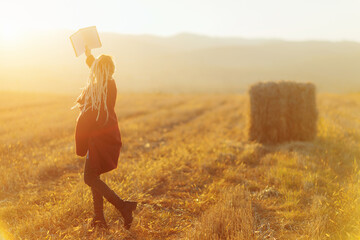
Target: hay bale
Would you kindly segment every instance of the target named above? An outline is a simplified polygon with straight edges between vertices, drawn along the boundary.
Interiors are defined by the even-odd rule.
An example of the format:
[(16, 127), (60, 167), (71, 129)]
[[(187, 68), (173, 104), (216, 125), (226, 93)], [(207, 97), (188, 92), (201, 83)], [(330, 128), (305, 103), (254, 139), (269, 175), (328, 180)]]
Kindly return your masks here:
[(299, 83), (288, 81), (282, 81), (278, 82), (261, 82), (254, 85), (249, 89), (250, 101), (250, 114), (249, 139), (263, 143), (279, 143), (287, 141), (311, 141), (316, 135), (316, 125), (318, 114), (316, 107), (316, 90), (314, 84), (310, 83)]

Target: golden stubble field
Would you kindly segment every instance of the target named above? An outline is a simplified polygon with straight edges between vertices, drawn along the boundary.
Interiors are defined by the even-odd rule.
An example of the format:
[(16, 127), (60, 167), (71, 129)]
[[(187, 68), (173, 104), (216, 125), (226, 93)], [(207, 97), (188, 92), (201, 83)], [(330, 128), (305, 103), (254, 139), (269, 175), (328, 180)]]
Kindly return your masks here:
[(338, 95), (320, 94), (317, 99), (320, 114), (318, 124), (318, 136), (314, 142), (294, 142), (272, 146), (247, 141), (248, 99), (247, 95), (222, 95), (119, 94), (116, 109), (124, 143), (118, 169), (101, 176), (122, 198), (140, 201), (132, 227), (129, 231), (123, 229), (121, 216), (109, 203), (105, 203), (105, 215), (110, 227), (108, 231), (91, 228), (92, 207), (91, 190), (82, 182), (84, 159), (75, 156), (73, 136), (77, 110), (70, 110), (76, 97), (63, 95), (0, 92), (0, 239), (200, 239), (358, 239), (360, 235), (359, 170), (358, 165), (360, 158), (360, 94)]

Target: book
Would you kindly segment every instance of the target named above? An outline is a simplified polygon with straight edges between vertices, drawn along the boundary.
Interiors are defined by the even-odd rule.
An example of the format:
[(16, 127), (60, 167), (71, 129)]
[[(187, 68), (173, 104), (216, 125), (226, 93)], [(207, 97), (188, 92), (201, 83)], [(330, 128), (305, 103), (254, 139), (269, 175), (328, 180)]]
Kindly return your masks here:
[(76, 32), (70, 36), (70, 39), (75, 52), (76, 58), (85, 52), (85, 46), (88, 46), (89, 49), (98, 48), (102, 46), (99, 35), (97, 31), (96, 26), (90, 26), (92, 27), (88, 27), (80, 29)]

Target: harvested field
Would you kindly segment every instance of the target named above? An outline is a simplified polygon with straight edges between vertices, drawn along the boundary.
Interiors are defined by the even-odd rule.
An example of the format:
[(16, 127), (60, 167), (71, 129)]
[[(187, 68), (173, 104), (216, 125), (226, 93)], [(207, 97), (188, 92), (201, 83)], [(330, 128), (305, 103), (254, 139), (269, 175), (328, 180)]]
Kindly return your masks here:
[(84, 159), (74, 155), (74, 129), (77, 112), (70, 109), (76, 96), (0, 92), (0, 211), (0, 239), (211, 239), (357, 239), (360, 235), (359, 171), (358, 164), (360, 157), (360, 94), (336, 95), (322, 94), (317, 99), (319, 114), (317, 138), (312, 142), (292, 142), (271, 146), (249, 141), (247, 130), (248, 98), (244, 95), (223, 95), (119, 94), (116, 109), (124, 143), (118, 169), (101, 176), (122, 198), (140, 201), (132, 228), (128, 231), (123, 228), (120, 216), (109, 203), (105, 203), (105, 215), (110, 228), (106, 230), (91, 229), (92, 206), (91, 191), (83, 182), (83, 171)]

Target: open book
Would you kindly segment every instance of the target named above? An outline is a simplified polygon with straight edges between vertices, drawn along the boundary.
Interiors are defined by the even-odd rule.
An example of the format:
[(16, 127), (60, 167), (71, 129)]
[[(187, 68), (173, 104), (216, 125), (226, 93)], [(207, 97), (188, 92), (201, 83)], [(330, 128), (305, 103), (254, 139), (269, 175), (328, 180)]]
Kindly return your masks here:
[(93, 27), (89, 27), (80, 29), (76, 32), (70, 36), (70, 39), (76, 55), (77, 57), (81, 55), (81, 54), (85, 52), (85, 46), (88, 46), (89, 49), (98, 48), (102, 46), (99, 35), (97, 31), (96, 26), (91, 26)]

